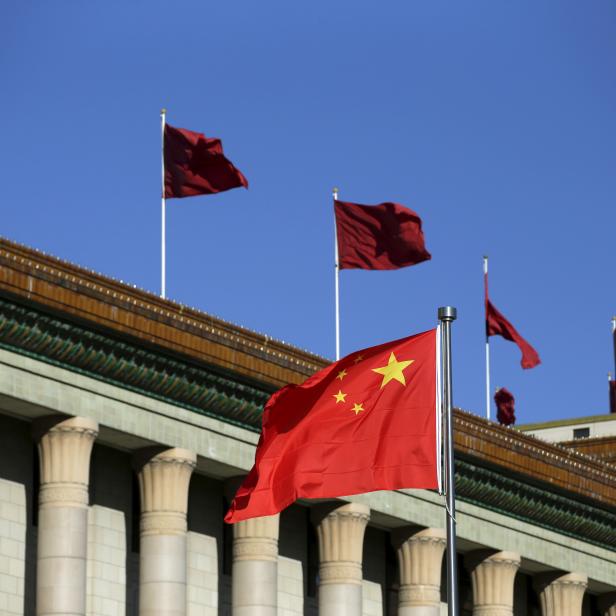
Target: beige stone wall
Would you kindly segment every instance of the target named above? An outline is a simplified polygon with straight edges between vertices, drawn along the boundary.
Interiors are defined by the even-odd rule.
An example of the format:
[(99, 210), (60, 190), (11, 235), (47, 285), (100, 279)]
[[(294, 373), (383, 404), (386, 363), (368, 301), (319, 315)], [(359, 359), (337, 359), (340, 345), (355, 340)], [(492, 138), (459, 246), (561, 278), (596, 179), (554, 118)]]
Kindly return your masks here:
[(362, 598), (363, 602), (362, 611), (362, 616), (383, 616), (382, 593), (382, 589), (380, 584), (373, 582), (364, 579), (362, 583)]
[(278, 616), (304, 616), (304, 594), (302, 564), (300, 561), (279, 555), (278, 564)]
[(0, 606), (4, 606), (2, 613), (8, 615), (22, 615), (24, 608), (24, 590), (26, 539), (26, 498), (24, 486), (16, 482), (0, 479)]
[(218, 616), (218, 563), (216, 538), (190, 531), (187, 537), (187, 547), (188, 553), (187, 564), (188, 568), (187, 581), (187, 616)]
[(95, 505), (89, 508), (88, 516), (87, 587), (87, 616), (124, 616), (126, 601), (126, 522), (124, 513), (110, 508)]

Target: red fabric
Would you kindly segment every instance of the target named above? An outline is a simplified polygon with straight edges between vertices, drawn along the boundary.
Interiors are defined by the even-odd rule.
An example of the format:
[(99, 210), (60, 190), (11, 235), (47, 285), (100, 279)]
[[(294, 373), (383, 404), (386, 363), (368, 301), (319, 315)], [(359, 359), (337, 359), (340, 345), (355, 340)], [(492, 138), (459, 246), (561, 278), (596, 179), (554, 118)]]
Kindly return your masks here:
[(612, 380), (609, 383), (610, 406), (610, 413), (616, 413), (616, 381)]
[[(237, 492), (225, 519), (229, 523), (277, 513), (299, 498), (328, 498), (385, 489), (437, 487), (436, 416), (436, 329), (354, 353), (316, 373), (300, 385), (288, 385), (274, 394), (265, 406), (261, 436), (257, 447), (254, 466)], [(401, 370), (404, 381), (392, 379), (385, 383), (386, 376), (373, 370), (388, 366), (393, 356), (395, 362), (413, 362)]]
[(515, 397), (505, 388), (500, 388), (495, 393), (494, 398), (497, 408), (497, 418), (500, 424), (507, 426), (515, 424)]
[(389, 202), (373, 206), (362, 205), (348, 202), (335, 201), (335, 209), (340, 269), (355, 269), (384, 270), (395, 269), (416, 264), (431, 259), (431, 254), (425, 249), (421, 218), (414, 212), (401, 205)]
[(488, 286), (487, 275), (485, 275), (485, 300), (486, 322), (486, 336), (500, 335), (507, 340), (515, 342), (522, 352), (521, 365), (523, 369), (529, 369), (534, 367), (541, 363), (538, 353), (517, 331), (514, 327), (496, 307), (491, 302), (488, 297)]
[(216, 193), (242, 186), (248, 188), (248, 182), (244, 176), (224, 155), (220, 139), (214, 138), (207, 138), (201, 133), (179, 128), (166, 124), (164, 142), (165, 182), (165, 198), (177, 198)]

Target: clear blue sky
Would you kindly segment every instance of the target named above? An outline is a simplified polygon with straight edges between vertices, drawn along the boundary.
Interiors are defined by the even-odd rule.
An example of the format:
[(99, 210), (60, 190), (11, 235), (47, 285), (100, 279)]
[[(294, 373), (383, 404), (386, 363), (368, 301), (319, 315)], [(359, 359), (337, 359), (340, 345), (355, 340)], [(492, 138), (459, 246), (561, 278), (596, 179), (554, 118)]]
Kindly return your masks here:
[(4, 1), (0, 12), (0, 49), (2, 136), (0, 147), (1, 235), (155, 292), (159, 290), (160, 228), (160, 107), (167, 106), (169, 123), (222, 138), (227, 155), (249, 177), (250, 189), (168, 202), (168, 295), (175, 300), (328, 357), (334, 354), (332, 186), (340, 186), (342, 199), (370, 204), (393, 199), (420, 213), (433, 261), (394, 272), (341, 272), (342, 353), (433, 327), (438, 305), (455, 304), (460, 316), (454, 327), (454, 403), (484, 413), (484, 364), (482, 254), (490, 255), (492, 300), (541, 354), (543, 365), (523, 372), (515, 345), (492, 337), (492, 382), (515, 393), (519, 423), (607, 412), (606, 371), (613, 368), (609, 318), (616, 312), (616, 288), (613, 281), (616, 178), (616, 4), (611, 0), (429, 2), (287, 1)]

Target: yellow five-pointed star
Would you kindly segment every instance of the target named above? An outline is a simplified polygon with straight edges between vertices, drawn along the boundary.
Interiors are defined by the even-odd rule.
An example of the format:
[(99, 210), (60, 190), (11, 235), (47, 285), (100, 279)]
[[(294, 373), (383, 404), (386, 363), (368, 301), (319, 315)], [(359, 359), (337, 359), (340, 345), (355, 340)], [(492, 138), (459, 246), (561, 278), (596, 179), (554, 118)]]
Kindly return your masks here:
[(354, 363), (356, 364), (362, 361), (363, 359), (363, 355), (359, 355), (355, 358)]
[(355, 412), (355, 413), (357, 416), (360, 412), (365, 410), (363, 407), (363, 403), (354, 403), (354, 405), (352, 409), (351, 410)]
[(341, 380), (348, 374), (344, 368), (343, 370), (339, 372), (336, 378)]
[(338, 393), (333, 395), (336, 399), (336, 403), (345, 402), (345, 397), (346, 399), (347, 394), (342, 392), (340, 389)]
[(397, 360), (394, 353), (392, 351), (388, 363), (389, 365), (371, 370), (384, 376), (380, 388), (383, 388), (389, 381), (394, 380), (406, 385), (405, 377), (402, 371), (415, 361), (414, 360), (402, 361)]

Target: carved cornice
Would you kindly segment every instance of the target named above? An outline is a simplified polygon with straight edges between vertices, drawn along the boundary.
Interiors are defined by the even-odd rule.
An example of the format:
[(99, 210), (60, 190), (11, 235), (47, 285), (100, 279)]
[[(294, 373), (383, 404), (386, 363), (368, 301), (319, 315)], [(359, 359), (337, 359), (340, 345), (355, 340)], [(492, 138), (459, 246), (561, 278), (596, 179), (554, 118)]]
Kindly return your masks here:
[(612, 508), (616, 506), (616, 474), (611, 466), (584, 455), (575, 450), (568, 450), (556, 444), (549, 443), (511, 428), (504, 427), (467, 412), (455, 410), (454, 435), (456, 455), (462, 454), (493, 466), (497, 466), (517, 474), (530, 476), (534, 480), (559, 489), (574, 493)]
[(218, 417), (255, 431), (260, 428), (262, 407), (272, 391), (251, 386), (209, 370), (204, 366), (194, 365), (103, 335), (80, 326), (16, 304), (0, 297), (0, 346), (11, 349), (102, 380), (179, 405), (202, 414)]
[(199, 311), (96, 273), (7, 240), (0, 237), (0, 290), (77, 319), (84, 319), (122, 335), (128, 335), (172, 352), (183, 354), (195, 360), (205, 362), (278, 388), (289, 383), (299, 382), (328, 363), (324, 359), (246, 329), (228, 323)]
[(585, 455), (610, 464), (616, 464), (616, 436), (608, 436), (604, 437), (597, 437), (578, 439), (563, 442), (559, 442), (559, 445), (568, 449), (575, 449)]
[(469, 460), (458, 457), (455, 461), (456, 483), (456, 494), (460, 499), (548, 529), (610, 549), (616, 548), (616, 535), (613, 530), (616, 526), (616, 511), (600, 508), (532, 484), (523, 477), (508, 476), (500, 470), (487, 468)]

